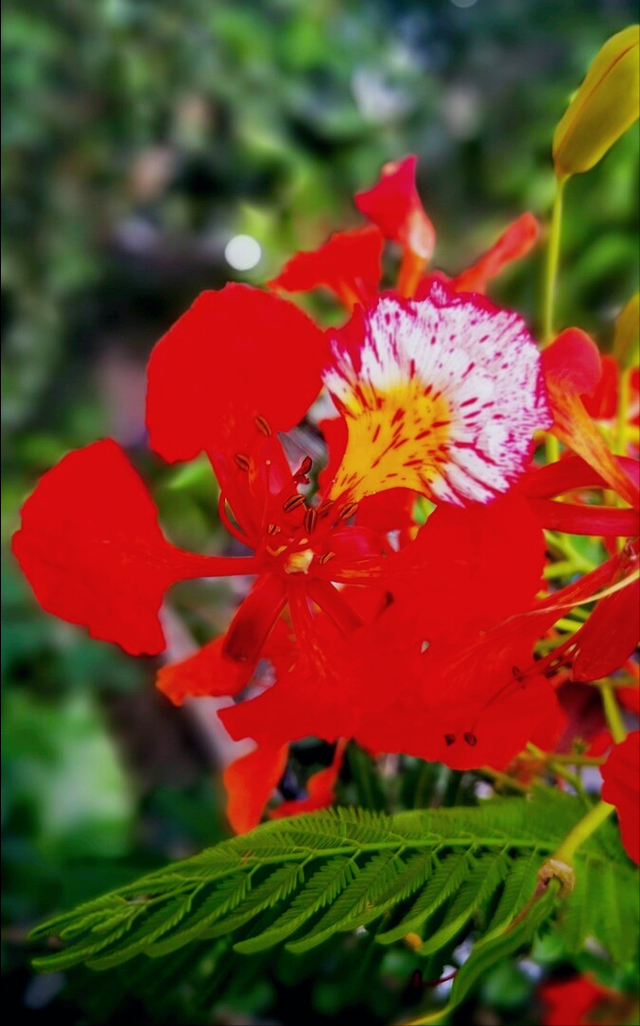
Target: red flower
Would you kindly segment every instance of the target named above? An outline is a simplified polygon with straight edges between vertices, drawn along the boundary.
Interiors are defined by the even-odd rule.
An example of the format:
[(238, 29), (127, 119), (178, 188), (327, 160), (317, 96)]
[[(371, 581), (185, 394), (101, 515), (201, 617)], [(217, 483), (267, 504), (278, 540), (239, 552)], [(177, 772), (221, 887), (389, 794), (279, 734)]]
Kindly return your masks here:
[[(380, 257), (382, 237), (399, 244), (403, 253), (397, 288), (399, 295), (407, 297), (424, 298), (431, 291), (432, 277), (421, 278), (434, 250), (436, 238), (434, 226), (424, 210), (415, 183), (416, 156), (410, 156), (384, 166), (378, 184), (354, 197), (356, 206), (375, 226), (335, 234), (316, 250), (297, 254), (285, 266), (279, 275), (269, 283), (270, 287), (292, 292), (307, 292), (319, 287), (328, 288), (351, 310), (357, 302), (366, 307), (374, 302), (381, 275)], [(447, 281), (455, 291), (483, 293), (490, 281), (509, 263), (526, 255), (537, 242), (540, 232), (539, 224), (533, 214), (525, 213), (510, 225), (491, 248), (475, 264), (452, 279), (439, 270), (434, 277), (441, 281)]]
[(616, 806), (623, 843), (628, 854), (636, 863), (640, 863), (640, 732), (634, 731), (621, 744), (615, 745), (602, 769), (604, 784), (602, 792), (602, 799)]
[(596, 1026), (612, 1025), (625, 1022), (624, 1013), (629, 1011), (627, 996), (602, 987), (587, 976), (578, 976), (562, 982), (544, 984), (540, 989), (540, 997), (545, 1009), (543, 1026)]

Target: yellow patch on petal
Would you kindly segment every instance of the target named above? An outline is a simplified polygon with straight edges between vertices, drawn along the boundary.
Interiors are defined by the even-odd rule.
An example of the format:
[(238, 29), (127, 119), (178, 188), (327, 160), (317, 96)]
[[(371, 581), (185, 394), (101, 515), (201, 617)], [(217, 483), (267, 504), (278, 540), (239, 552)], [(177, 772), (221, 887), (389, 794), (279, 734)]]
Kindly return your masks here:
[(450, 436), (451, 420), (449, 402), (440, 392), (415, 377), (381, 392), (361, 382), (348, 398), (341, 397), (341, 405), (346, 418), (348, 433), (346, 449), (331, 490), (331, 499), (347, 493), (351, 500), (357, 501), (365, 496), (396, 487), (406, 487), (426, 495), (430, 495), (430, 482), (441, 474), (442, 466), (448, 462), (447, 445)]

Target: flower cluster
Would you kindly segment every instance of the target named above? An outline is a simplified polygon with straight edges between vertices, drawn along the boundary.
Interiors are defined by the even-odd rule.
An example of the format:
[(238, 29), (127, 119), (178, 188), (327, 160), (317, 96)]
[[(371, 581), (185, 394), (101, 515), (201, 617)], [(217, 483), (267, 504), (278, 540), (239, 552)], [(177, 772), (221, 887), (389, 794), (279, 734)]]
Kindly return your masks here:
[[(566, 331), (542, 352), (520, 315), (496, 307), (484, 296), (485, 287), (507, 262), (526, 255), (539, 237), (536, 219), (527, 213), (511, 225), (486, 255), (454, 278), (429, 267), (437, 237), (415, 187), (415, 157), (385, 166), (378, 184), (355, 200), (368, 225), (335, 235), (316, 251), (297, 254), (265, 290), (238, 284), (202, 294), (154, 348), (148, 367), (147, 420), (150, 447), (169, 464), (207, 454), (218, 480), (220, 519), (250, 554), (243, 556), (198, 555), (175, 548), (162, 534), (150, 495), (122, 450), (108, 439), (71, 453), (44, 476), (24, 506), (13, 549), (43, 608), (134, 654), (160, 654), (165, 644), (158, 614), (167, 588), (180, 579), (246, 575), (252, 582), (227, 631), (188, 660), (161, 668), (157, 685), (177, 704), (187, 696), (228, 695), (238, 700), (220, 713), (233, 738), (252, 738), (258, 747), (227, 769), (231, 820), (239, 830), (253, 826), (283, 772), (289, 743), (312, 734), (338, 744), (333, 765), (311, 782), (299, 811), (329, 802), (346, 739), (353, 738), (375, 753), (402, 752), (459, 768), (506, 767), (530, 741), (551, 751), (566, 725), (558, 700), (558, 682), (597, 680), (626, 664), (636, 644), (638, 464), (631, 450), (613, 452), (597, 422), (611, 416), (598, 349), (578, 328)], [(551, 536), (547, 532), (605, 537), (610, 558), (555, 591), (542, 584)], [(281, 293), (328, 289), (347, 308), (347, 323), (325, 332)], [(291, 466), (283, 439), (305, 416), (316, 423), (328, 453), (321, 468), (305, 453)], [(536, 445), (547, 430), (568, 448), (560, 459), (544, 465), (534, 462)], [(571, 609), (599, 599), (592, 614), (577, 630), (558, 634), (554, 627)], [(400, 258), (396, 286), (381, 287), (384, 240)], [(616, 500), (592, 501), (603, 489)], [(607, 784), (616, 803), (614, 771)]]

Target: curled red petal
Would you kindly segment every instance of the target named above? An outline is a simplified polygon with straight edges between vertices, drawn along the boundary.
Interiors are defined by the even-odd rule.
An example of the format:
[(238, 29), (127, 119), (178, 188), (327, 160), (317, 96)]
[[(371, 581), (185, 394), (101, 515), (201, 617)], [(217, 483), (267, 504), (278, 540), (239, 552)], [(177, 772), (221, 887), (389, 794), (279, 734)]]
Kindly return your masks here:
[(322, 370), (326, 361), (326, 341), (323, 334), (303, 312), (280, 297), (234, 282), (218, 292), (204, 292), (153, 349), (148, 370), (147, 421), (152, 446), (167, 462), (192, 459), (201, 452), (244, 454), (262, 425), (273, 432), (289, 430), (301, 419), (320, 391)]
[[(544, 499), (552, 498), (570, 491), (587, 488), (606, 488), (610, 487), (605, 479), (581, 457), (568, 454), (558, 461), (535, 469), (524, 477), (521, 484), (521, 489), (528, 497)], [(636, 488), (640, 488), (640, 461), (629, 457), (617, 456), (615, 461)]]
[(297, 253), (285, 266), (278, 276), (268, 283), (270, 288), (278, 288), (290, 292), (307, 292), (323, 286), (330, 290), (350, 309), (358, 302), (365, 306), (374, 301), (381, 275), (381, 260), (383, 237), (376, 225), (333, 234), (327, 242), (314, 251)]
[(531, 501), (531, 506), (542, 525), (545, 529), (565, 532), (570, 534), (609, 537), (634, 537), (639, 534), (638, 514), (636, 510), (618, 509), (602, 506), (578, 505), (550, 500), (535, 499)]
[(380, 179), (371, 189), (358, 193), (355, 197), (355, 204), (359, 211), (377, 225), (384, 236), (412, 252), (425, 261), (431, 258), (435, 246), (436, 236), (434, 226), (424, 210), (415, 183), (416, 155), (410, 155), (399, 161), (388, 163), (383, 166)]
[(181, 551), (166, 541), (158, 525), (156, 509), (145, 486), (116, 442), (105, 440), (68, 454), (58, 465), (44, 475), (22, 508), (22, 527), (13, 538), (13, 550), (43, 609), (66, 620), (87, 627), (93, 637), (117, 643), (132, 655), (159, 653), (164, 647), (164, 638), (157, 615), (166, 589), (175, 581), (191, 577), (251, 571), (251, 560), (205, 558)]
[(640, 863), (640, 799), (639, 788), (640, 766), (639, 731), (633, 731), (622, 744), (615, 745), (602, 769), (604, 784), (602, 791), (602, 799), (616, 806), (618, 814), (623, 844), (628, 854), (636, 863)]
[(230, 764), (223, 773), (223, 782), (228, 795), (227, 808), (227, 816), (234, 831), (239, 834), (248, 832), (260, 822), (265, 806), (283, 774), (286, 764), (288, 752), (288, 745), (280, 747), (261, 746)]
[(569, 328), (562, 332), (542, 354), (542, 368), (549, 388), (555, 387), (566, 394), (591, 395), (599, 382), (602, 372), (601, 357), (597, 346), (587, 333), (577, 328)]
[(506, 229), (493, 246), (472, 266), (453, 279), (451, 284), (458, 291), (483, 292), (490, 281), (499, 274), (505, 265), (523, 257), (533, 248), (540, 236), (540, 224), (532, 213), (524, 213)]

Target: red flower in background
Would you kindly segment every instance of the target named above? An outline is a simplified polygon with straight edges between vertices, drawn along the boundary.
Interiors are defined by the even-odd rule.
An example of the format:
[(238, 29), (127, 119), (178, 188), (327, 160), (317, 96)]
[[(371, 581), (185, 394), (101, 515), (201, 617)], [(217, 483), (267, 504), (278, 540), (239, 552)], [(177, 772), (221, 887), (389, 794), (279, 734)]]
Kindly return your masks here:
[(627, 1021), (627, 1017), (631, 1009), (631, 1002), (628, 996), (600, 986), (588, 976), (578, 976), (565, 981), (544, 984), (540, 989), (539, 995), (545, 1010), (542, 1026), (620, 1026)]

